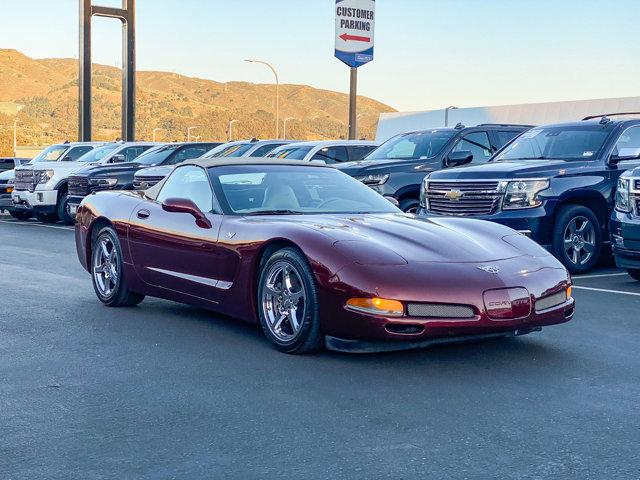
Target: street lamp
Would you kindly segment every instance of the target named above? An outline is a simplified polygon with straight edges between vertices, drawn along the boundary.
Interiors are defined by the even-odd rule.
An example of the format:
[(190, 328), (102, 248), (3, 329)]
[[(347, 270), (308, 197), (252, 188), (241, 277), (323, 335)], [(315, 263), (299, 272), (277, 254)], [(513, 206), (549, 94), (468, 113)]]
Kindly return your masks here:
[(264, 61), (255, 59), (245, 59), (246, 62), (253, 63), (257, 63), (262, 64), (268, 67), (273, 73), (275, 77), (276, 83), (276, 139), (279, 139), (279, 78), (277, 73), (274, 67), (270, 64)]
[(188, 127), (187, 132), (187, 142), (190, 142), (191, 140), (191, 131), (201, 127), (197, 126), (190, 126), (192, 127)]
[(163, 130), (162, 128), (155, 128), (153, 129), (152, 140), (154, 142), (156, 142), (156, 136), (157, 132)]
[(13, 129), (13, 145), (14, 157), (18, 158), (17, 157), (17, 127), (18, 121), (16, 120), (14, 120)]
[(286, 119), (285, 117), (283, 128), (283, 137), (286, 141), (287, 137), (287, 122), (296, 119), (293, 117), (287, 117)]
[(232, 128), (235, 123), (239, 123), (241, 121), (237, 120), (231, 120), (229, 123), (229, 128), (228, 126), (229, 134), (229, 141), (232, 141)]
[(449, 110), (455, 110), (459, 108), (455, 106), (450, 106), (446, 108), (445, 109), (445, 115), (444, 126), (447, 127), (448, 125)]

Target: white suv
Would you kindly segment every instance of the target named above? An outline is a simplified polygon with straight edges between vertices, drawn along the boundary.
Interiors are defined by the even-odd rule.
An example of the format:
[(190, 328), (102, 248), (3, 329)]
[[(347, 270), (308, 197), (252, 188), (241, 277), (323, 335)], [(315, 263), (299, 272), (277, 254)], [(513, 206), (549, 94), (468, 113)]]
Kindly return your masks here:
[[(26, 165), (16, 168), (16, 174), (15, 187), (11, 197), (15, 207), (25, 211), (33, 211), (37, 219), (44, 222), (54, 222), (59, 219), (66, 224), (72, 224), (74, 219), (69, 215), (67, 201), (68, 178), (72, 174), (91, 164), (104, 164), (131, 161), (148, 149), (157, 144), (150, 142), (117, 142), (104, 144), (105, 143), (77, 144), (85, 150), (80, 156), (74, 155), (74, 149), (57, 157), (57, 160), (51, 160), (52, 154), (45, 155), (45, 159), (33, 161)], [(53, 149), (58, 146), (49, 147), (48, 151)]]

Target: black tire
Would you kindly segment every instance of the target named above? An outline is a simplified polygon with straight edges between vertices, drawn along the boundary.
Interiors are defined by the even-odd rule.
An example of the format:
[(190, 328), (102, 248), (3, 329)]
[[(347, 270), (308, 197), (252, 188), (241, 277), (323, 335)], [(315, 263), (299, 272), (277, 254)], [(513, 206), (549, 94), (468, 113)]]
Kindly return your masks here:
[(406, 198), (399, 202), (399, 207), (403, 212), (408, 213), (417, 213), (419, 206), (419, 199), (415, 198)]
[[(555, 223), (552, 240), (553, 253), (572, 274), (582, 274), (592, 270), (599, 260), (602, 244), (602, 231), (600, 221), (590, 208), (578, 205), (567, 205), (560, 210)], [(580, 227), (586, 224), (585, 231), (581, 233), (579, 227), (573, 235), (570, 230), (572, 225)], [(582, 248), (575, 257), (575, 252), (582, 244)], [(565, 243), (566, 238), (572, 238), (571, 242)], [(571, 255), (566, 249), (570, 249)]]
[(75, 224), (75, 219), (69, 215), (68, 206), (68, 196), (65, 191), (58, 199), (57, 210), (57, 215), (61, 222), (66, 225), (71, 225)]
[(42, 223), (52, 224), (57, 222), (58, 218), (57, 214), (52, 214), (36, 213), (35, 216), (38, 221)]
[(32, 213), (30, 212), (13, 211), (9, 211), (9, 214), (15, 219), (23, 221), (26, 220), (30, 219), (32, 217)]
[[(291, 354), (301, 354), (315, 352), (321, 350), (324, 345), (324, 335), (320, 326), (319, 303), (316, 282), (308, 261), (298, 249), (291, 247), (285, 247), (264, 258), (261, 264), (257, 292), (257, 302), (259, 319), (265, 335), (274, 345), (280, 351)], [(278, 337), (271, 329), (265, 312), (266, 308), (263, 302), (268, 274), (280, 265), (290, 265), (300, 274), (304, 295), (304, 310), (301, 316), (299, 331), (290, 340), (284, 340)]]
[[(122, 254), (122, 249), (117, 235), (115, 231), (112, 227), (105, 227), (98, 232), (92, 243), (92, 251), (90, 267), (93, 287), (98, 299), (107, 306), (112, 307), (118, 307), (133, 306), (138, 304), (144, 300), (145, 296), (129, 290), (124, 276)], [(97, 257), (102, 255), (101, 244), (104, 241), (113, 247), (113, 260), (109, 263), (113, 264), (115, 261), (117, 275), (110, 292), (105, 292), (103, 287), (98, 282), (97, 277), (100, 276), (96, 272), (98, 261)]]
[(635, 280), (640, 281), (640, 269), (627, 269), (627, 273)]

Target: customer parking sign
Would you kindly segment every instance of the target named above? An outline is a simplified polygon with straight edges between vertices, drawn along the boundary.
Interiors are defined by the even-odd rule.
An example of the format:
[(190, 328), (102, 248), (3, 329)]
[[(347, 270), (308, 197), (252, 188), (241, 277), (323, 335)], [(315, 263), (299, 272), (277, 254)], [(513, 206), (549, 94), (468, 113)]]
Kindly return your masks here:
[(335, 18), (336, 22), (335, 51), (335, 57), (351, 67), (357, 68), (373, 60), (374, 52), (375, 8), (375, 0), (336, 0), (336, 7)]

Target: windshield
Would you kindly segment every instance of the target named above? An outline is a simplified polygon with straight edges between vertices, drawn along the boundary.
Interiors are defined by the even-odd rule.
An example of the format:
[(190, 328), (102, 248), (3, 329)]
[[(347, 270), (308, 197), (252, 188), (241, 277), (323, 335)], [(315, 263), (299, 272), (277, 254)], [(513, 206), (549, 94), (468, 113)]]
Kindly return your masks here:
[(496, 157), (495, 161), (524, 160), (538, 160), (551, 159), (570, 160), (581, 159), (585, 160), (597, 158), (598, 155), (611, 131), (606, 125), (584, 125), (548, 127), (534, 128), (524, 133), (509, 145)]
[(313, 147), (309, 146), (307, 147), (293, 147), (281, 148), (274, 151), (269, 154), (268, 157), (273, 157), (281, 159), (298, 160), (303, 160)]
[(181, 145), (169, 145), (151, 149), (146, 152), (135, 159), (135, 163), (146, 165), (157, 165), (162, 163), (174, 153)]
[(222, 157), (240, 157), (252, 148), (251, 142), (246, 144), (240, 144), (229, 146), (219, 151), (212, 154), (209, 158)]
[(80, 157), (77, 161), (80, 162), (98, 162), (107, 156), (111, 152), (116, 149), (120, 145), (114, 144), (109, 144), (92, 150)]
[(423, 159), (432, 158), (439, 154), (445, 146), (458, 132), (455, 130), (434, 130), (430, 131), (420, 132), (399, 135), (390, 139), (368, 155), (366, 160)]
[(30, 163), (34, 163), (52, 161), (58, 161), (64, 153), (68, 150), (69, 146), (67, 145), (53, 145), (40, 152), (37, 156), (32, 159)]
[(271, 165), (262, 166), (250, 165), (210, 168), (210, 175), (218, 196), (222, 199), (232, 213), (243, 215), (289, 214), (331, 214), (396, 213), (400, 211), (385, 198), (355, 179), (333, 168), (320, 168), (304, 166), (293, 166)]

